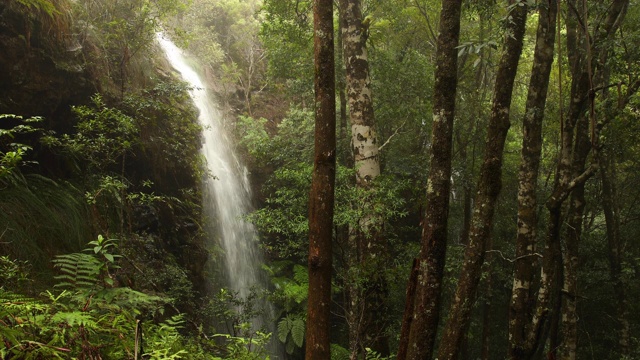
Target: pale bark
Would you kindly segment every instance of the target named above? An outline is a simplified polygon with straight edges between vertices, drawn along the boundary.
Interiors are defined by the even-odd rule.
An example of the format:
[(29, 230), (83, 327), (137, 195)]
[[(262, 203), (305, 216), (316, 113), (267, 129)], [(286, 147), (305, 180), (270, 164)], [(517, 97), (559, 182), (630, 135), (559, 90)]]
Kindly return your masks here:
[[(381, 234), (382, 218), (370, 210), (376, 207), (370, 201), (364, 198), (361, 204), (363, 216), (358, 220), (358, 224), (350, 229), (350, 245), (352, 255), (349, 261), (350, 273), (359, 278), (349, 279), (347, 286), (350, 295), (347, 307), (347, 317), (349, 328), (349, 345), (352, 359), (358, 358), (369, 348), (384, 355), (389, 353), (387, 340), (385, 335), (384, 308), (387, 287), (383, 272), (379, 269), (385, 258), (385, 248)], [(366, 43), (369, 25), (363, 22), (360, 6), (360, 0), (339, 0), (341, 38), (346, 75), (348, 108), (351, 127), (351, 138), (353, 161), (356, 173), (356, 187), (365, 191), (372, 189), (376, 178), (380, 175), (379, 149), (375, 126), (368, 58)]]
[(400, 343), (406, 348), (406, 359), (412, 359), (421, 360), (430, 358), (433, 351), (439, 320), (441, 290), (446, 252), (450, 188), (453, 124), (457, 83), (457, 48), (459, 39), (460, 25), (461, 0), (443, 0), (440, 16), (440, 25), (437, 43), (435, 81), (434, 85), (432, 138), (430, 150), (430, 170), (427, 181), (426, 206), (422, 232), (421, 247), (417, 267), (417, 280), (415, 298), (411, 309), (405, 309), (413, 315), (407, 336), (400, 339)]
[(501, 190), (502, 163), (504, 146), (510, 123), (509, 117), (513, 86), (522, 49), (527, 13), (527, 6), (515, 6), (511, 10), (503, 52), (497, 72), (491, 115), (486, 138), (484, 159), (481, 166), (468, 243), (457, 288), (438, 351), (438, 360), (451, 360), (458, 359), (461, 342), (470, 322), (470, 315), (477, 296), (477, 288), (480, 280), (482, 268), (493, 225), (493, 218), (498, 196)]
[(309, 284), (306, 336), (306, 360), (325, 360), (330, 358), (330, 316), (332, 261), (332, 238), (336, 150), (335, 127), (336, 120), (335, 105), (335, 81), (333, 31), (333, 8), (331, 0), (314, 0), (314, 48), (315, 70), (315, 147), (314, 166), (309, 206), (309, 254), (308, 258)]
[(553, 62), (556, 28), (557, 6), (556, 0), (550, 0), (538, 7), (539, 12), (534, 59), (529, 85), (525, 114), (523, 121), (523, 141), (518, 179), (518, 229), (516, 241), (516, 260), (514, 266), (514, 276), (509, 313), (509, 355), (511, 359), (519, 359), (524, 353), (532, 351), (526, 349), (525, 341), (527, 332), (527, 325), (531, 317), (531, 311), (534, 300), (534, 290), (532, 286), (534, 278), (534, 270), (538, 265), (538, 258), (534, 256), (536, 251), (538, 214), (537, 185), (542, 146), (542, 128), (551, 68)]

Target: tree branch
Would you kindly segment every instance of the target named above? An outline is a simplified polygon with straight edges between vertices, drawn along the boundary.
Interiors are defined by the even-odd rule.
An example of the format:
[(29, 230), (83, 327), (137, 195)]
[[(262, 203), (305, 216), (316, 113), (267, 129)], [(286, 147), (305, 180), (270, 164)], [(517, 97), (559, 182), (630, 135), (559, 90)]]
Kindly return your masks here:
[(379, 152), (388, 144), (393, 137), (397, 135), (400, 129), (402, 129), (406, 123), (407, 121), (405, 120), (395, 131), (378, 149)]
[(543, 259), (543, 255), (539, 253), (535, 253), (523, 255), (519, 256), (514, 259), (506, 258), (502, 252), (502, 251), (493, 249), (495, 250), (488, 250), (484, 252), (487, 253), (498, 253), (502, 259), (510, 263), (513, 263), (521, 259), (533, 256), (536, 256)]

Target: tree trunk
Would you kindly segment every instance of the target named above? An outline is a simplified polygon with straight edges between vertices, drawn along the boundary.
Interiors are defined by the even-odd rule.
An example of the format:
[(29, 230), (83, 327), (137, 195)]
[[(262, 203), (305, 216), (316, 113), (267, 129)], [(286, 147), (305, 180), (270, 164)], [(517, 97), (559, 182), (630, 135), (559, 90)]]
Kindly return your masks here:
[(531, 287), (534, 277), (534, 271), (538, 266), (538, 259), (535, 255), (536, 251), (538, 214), (537, 213), (537, 185), (542, 146), (542, 123), (544, 116), (549, 80), (554, 54), (557, 10), (557, 0), (551, 0), (538, 7), (539, 11), (536, 45), (526, 104), (525, 115), (523, 122), (523, 141), (518, 179), (518, 229), (516, 241), (516, 258), (514, 266), (514, 277), (509, 312), (509, 358), (519, 360), (525, 351), (525, 343), (527, 331), (526, 325), (531, 317), (531, 310), (534, 303), (534, 291)]
[[(387, 289), (384, 272), (380, 271), (383, 265), (386, 253), (381, 233), (383, 219), (370, 210), (376, 207), (372, 199), (364, 198), (360, 205), (364, 215), (358, 220), (358, 224), (350, 229), (350, 245), (353, 249), (353, 256), (350, 261), (350, 272), (355, 277), (348, 283), (350, 298), (347, 307), (347, 316), (349, 320), (349, 341), (352, 358), (358, 358), (369, 348), (383, 355), (387, 355), (389, 351), (387, 338), (384, 333), (385, 327), (384, 307)], [(339, 0), (341, 37), (346, 75), (348, 107), (351, 126), (351, 140), (354, 166), (356, 173), (356, 187), (362, 190), (364, 194), (375, 186), (374, 181), (380, 174), (379, 152), (375, 125), (366, 41), (368, 34), (368, 23), (363, 22), (359, 0)]]
[[(579, 119), (576, 131), (576, 139), (572, 162), (572, 178), (578, 177), (584, 170), (587, 158), (592, 146), (596, 141), (596, 126), (594, 81), (599, 82), (602, 86), (608, 79), (607, 61), (610, 51), (606, 43), (613, 35), (624, 18), (627, 6), (627, 0), (613, 2), (601, 32), (595, 33), (593, 39), (589, 33), (589, 26), (587, 4), (583, 3), (579, 7), (580, 15), (573, 13), (572, 20), (569, 24), (573, 25), (572, 34), (583, 35), (573, 43), (582, 45), (584, 49), (581, 56), (576, 56), (571, 74), (585, 79), (586, 86), (572, 89), (572, 99), (580, 97), (587, 99), (589, 111), (589, 119)], [(577, 326), (578, 316), (576, 308), (578, 273), (577, 275), (578, 257), (578, 247), (582, 229), (582, 220), (585, 206), (584, 187), (584, 181), (573, 189), (567, 217), (568, 224), (565, 239), (566, 249), (564, 259), (564, 283), (562, 301), (562, 323), (563, 340), (561, 348), (561, 359), (566, 360), (572, 360), (576, 359), (577, 337)], [(591, 139), (589, 139), (589, 123), (591, 127)], [(585, 116), (579, 113), (571, 114), (575, 116)]]
[(628, 306), (625, 289), (625, 285), (622, 280), (622, 241), (620, 233), (620, 213), (617, 204), (617, 196), (615, 184), (616, 175), (615, 164), (603, 150), (599, 154), (599, 159), (601, 170), (600, 174), (602, 183), (602, 202), (606, 223), (610, 277), (616, 299), (617, 311), (619, 356), (622, 358), (630, 356), (630, 328)]
[[(561, 124), (561, 145), (553, 192), (546, 204), (550, 214), (549, 227), (541, 272), (541, 283), (537, 299), (536, 310), (531, 322), (528, 339), (525, 347), (527, 355), (519, 358), (526, 359), (530, 358), (530, 350), (534, 351), (544, 343), (543, 328), (548, 318), (549, 313), (550, 295), (558, 263), (563, 258), (560, 252), (561, 211), (562, 205), (574, 189), (583, 185), (598, 169), (594, 163), (578, 175), (576, 171), (572, 171), (572, 165), (581, 157), (587, 157), (579, 149), (574, 155), (574, 139), (583, 136), (588, 126), (577, 126), (580, 120), (587, 121), (583, 114), (595, 94), (592, 90), (592, 72), (604, 63), (591, 67), (591, 59), (601, 59), (605, 48), (602, 43), (615, 33), (624, 18), (629, 0), (614, 0), (601, 27), (597, 29), (594, 41), (590, 44), (588, 33), (584, 31), (584, 24), (588, 24), (585, 18), (578, 19), (576, 0), (570, 0), (567, 21), (567, 50), (572, 78), (569, 111), (566, 121)], [(586, 42), (585, 52), (579, 47)], [(592, 128), (596, 125), (592, 116)]]
[[(426, 210), (422, 225), (423, 226), (420, 252), (417, 269), (418, 271), (415, 298), (411, 311), (412, 317), (408, 338), (401, 338), (400, 343), (406, 343), (406, 359), (424, 360), (432, 356), (438, 326), (442, 280), (446, 253), (450, 188), (453, 124), (457, 84), (457, 57), (460, 26), (461, 0), (443, 0), (440, 18), (440, 27), (437, 43), (435, 81), (434, 85), (432, 138), (430, 150), (430, 170), (427, 181)], [(398, 356), (399, 360), (405, 359)]]
[[(565, 236), (565, 250), (563, 258), (563, 273), (562, 310), (562, 331), (561, 360), (575, 360), (577, 343), (577, 310), (576, 306), (578, 293), (578, 255), (579, 241), (581, 236), (585, 204), (584, 183), (575, 187), (572, 192), (567, 217), (567, 224)], [(587, 157), (591, 149), (591, 144), (589, 138), (589, 123), (586, 118), (579, 121), (576, 133), (576, 145), (574, 150), (573, 169), (572, 177), (576, 178), (584, 171)]]
[(306, 336), (306, 360), (325, 360), (330, 358), (330, 316), (332, 261), (332, 238), (336, 150), (335, 127), (336, 121), (334, 51), (333, 38), (333, 9), (331, 0), (314, 0), (314, 47), (315, 69), (315, 147), (314, 166), (309, 207), (309, 254), (308, 258), (309, 284)]
[[(490, 360), (491, 348), (490, 344), (491, 328), (491, 318), (493, 294), (493, 281), (492, 260), (493, 256), (490, 252), (487, 256), (487, 260), (485, 264), (485, 271), (488, 273), (486, 278), (484, 292), (485, 298), (482, 313), (482, 323), (481, 346), (481, 355), (480, 359), (485, 360)], [(487, 248), (491, 250), (492, 246), (490, 242)], [(468, 357), (463, 356), (462, 359), (467, 359)]]
[[(503, 150), (510, 123), (509, 117), (513, 86), (522, 49), (527, 13), (527, 6), (517, 6), (512, 7), (504, 48), (496, 78), (491, 116), (488, 128), (484, 158), (481, 168), (468, 243), (457, 288), (438, 352), (438, 360), (454, 360), (458, 358), (461, 341), (469, 325), (471, 311), (476, 299), (478, 286), (493, 224), (493, 218), (496, 202), (501, 189), (501, 179)], [(515, 5), (515, 0), (509, 3)]]

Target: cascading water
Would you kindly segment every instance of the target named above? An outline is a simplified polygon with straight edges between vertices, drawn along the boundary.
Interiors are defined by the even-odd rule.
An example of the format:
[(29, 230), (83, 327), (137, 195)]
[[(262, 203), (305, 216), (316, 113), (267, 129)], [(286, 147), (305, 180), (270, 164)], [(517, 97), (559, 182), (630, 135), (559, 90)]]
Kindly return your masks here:
[[(203, 206), (205, 213), (209, 218), (216, 219), (222, 248), (224, 252), (227, 281), (230, 290), (246, 300), (253, 288), (265, 288), (265, 284), (260, 275), (259, 267), (262, 262), (262, 255), (256, 244), (256, 231), (253, 225), (243, 220), (250, 208), (251, 193), (246, 168), (242, 165), (232, 149), (230, 141), (223, 127), (221, 114), (210, 96), (204, 83), (194, 69), (187, 63), (187, 59), (181, 50), (170, 41), (159, 34), (157, 39), (172, 66), (192, 88), (189, 93), (199, 111), (199, 121), (203, 127), (204, 137), (202, 152), (207, 161), (208, 169), (213, 176), (206, 177), (204, 187), (205, 193)], [(262, 319), (258, 319), (252, 326), (257, 329), (264, 325), (270, 332), (276, 327)], [(271, 312), (267, 304), (267, 313)]]

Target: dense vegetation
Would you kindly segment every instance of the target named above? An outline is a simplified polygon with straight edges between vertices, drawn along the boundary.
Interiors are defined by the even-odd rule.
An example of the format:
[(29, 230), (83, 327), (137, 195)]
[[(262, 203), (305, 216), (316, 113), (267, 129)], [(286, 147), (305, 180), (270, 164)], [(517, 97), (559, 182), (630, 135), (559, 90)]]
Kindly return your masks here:
[[(269, 357), (303, 358), (308, 325), (309, 287), (309, 205), (314, 163), (314, 65), (313, 1), (159, 0), (110, 1), (106, 0), (12, 0), (0, 6), (0, 118), (0, 330), (2, 358), (212, 358), (261, 359)], [(342, 0), (334, 6), (336, 130), (335, 206), (329, 234), (333, 249), (329, 340), (332, 359), (423, 358), (541, 359), (552, 358), (630, 359), (640, 357), (639, 285), (637, 157), (639, 68), (637, 10), (632, 1), (596, 2), (412, 0), (406, 1)], [(267, 261), (263, 266), (273, 285), (269, 297), (279, 310), (275, 334), (256, 332), (248, 325), (257, 313), (255, 295), (243, 300), (223, 289), (215, 292), (217, 248), (205, 245), (200, 204), (200, 180), (208, 174), (199, 155), (200, 129), (185, 86), (175, 78), (153, 41), (160, 29), (197, 56), (230, 120), (227, 125), (251, 171), (257, 209), (246, 218), (257, 226)], [(462, 5), (458, 18), (440, 17), (440, 7)], [(282, 343), (283, 354), (266, 354), (269, 337)], [(440, 271), (444, 276), (428, 289), (419, 287)], [(459, 20), (459, 39), (441, 37), (454, 32)], [(417, 339), (422, 346), (416, 351), (406, 346)]]

